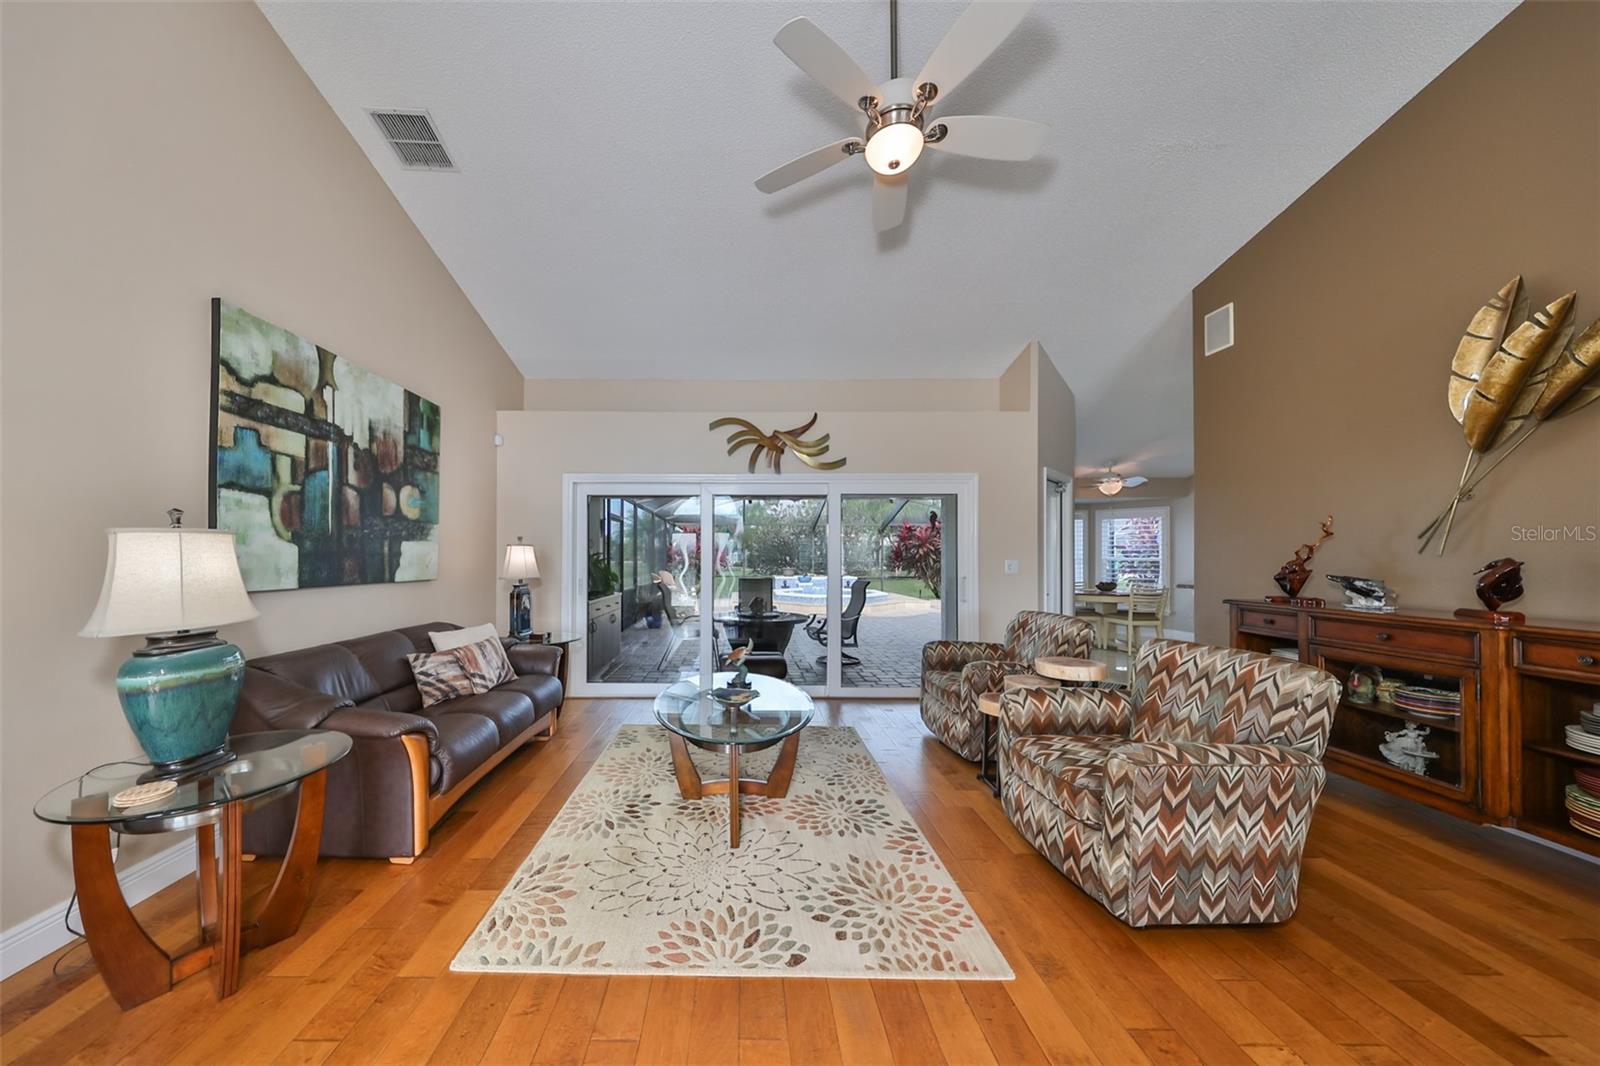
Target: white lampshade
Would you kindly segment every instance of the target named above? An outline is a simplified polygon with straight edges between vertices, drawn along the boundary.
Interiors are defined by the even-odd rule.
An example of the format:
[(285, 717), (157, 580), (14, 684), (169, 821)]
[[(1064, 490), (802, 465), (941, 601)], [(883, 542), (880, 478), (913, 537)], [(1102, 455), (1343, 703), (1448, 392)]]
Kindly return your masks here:
[(519, 543), (507, 545), (504, 560), (504, 577), (509, 580), (520, 581), (539, 578), (540, 574), (533, 546), (522, 543), (519, 538)]
[(208, 630), (259, 616), (246, 592), (238, 564), (234, 535), (231, 531), (184, 528), (108, 529), (108, 557), (100, 599), (80, 635), (90, 637), (111, 637), (163, 634), (186, 630)]

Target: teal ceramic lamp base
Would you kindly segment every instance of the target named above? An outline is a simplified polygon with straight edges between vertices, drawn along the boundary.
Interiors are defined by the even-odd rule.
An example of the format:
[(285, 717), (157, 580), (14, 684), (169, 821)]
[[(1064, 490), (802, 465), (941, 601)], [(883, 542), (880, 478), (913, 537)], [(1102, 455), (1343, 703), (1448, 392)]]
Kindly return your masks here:
[(117, 674), (117, 691), (128, 723), (153, 765), (150, 777), (179, 777), (233, 758), (227, 747), (228, 732), (242, 683), (245, 660), (239, 648), (217, 638), (214, 631), (185, 633), (154, 638), (125, 662)]

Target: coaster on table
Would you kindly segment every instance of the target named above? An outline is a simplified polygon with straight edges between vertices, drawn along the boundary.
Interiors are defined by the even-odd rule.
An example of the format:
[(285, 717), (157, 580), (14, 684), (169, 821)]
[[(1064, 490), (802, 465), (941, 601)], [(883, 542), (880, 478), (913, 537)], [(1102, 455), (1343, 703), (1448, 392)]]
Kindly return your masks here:
[(158, 780), (136, 785), (122, 790), (114, 795), (111, 800), (111, 807), (123, 809), (146, 804), (165, 798), (177, 790), (177, 783), (172, 780)]

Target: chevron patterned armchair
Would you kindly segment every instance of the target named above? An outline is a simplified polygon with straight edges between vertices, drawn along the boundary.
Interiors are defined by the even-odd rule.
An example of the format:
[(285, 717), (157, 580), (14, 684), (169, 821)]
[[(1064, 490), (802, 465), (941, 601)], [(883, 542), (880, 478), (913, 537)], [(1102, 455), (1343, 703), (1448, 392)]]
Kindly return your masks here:
[(1297, 907), (1299, 872), (1312, 811), (1326, 781), (1322, 761), (1340, 691), (1339, 681), (1321, 670), (1270, 656), (1168, 640), (1152, 640), (1138, 652), (1130, 691), (1084, 688), (1007, 692), (1000, 704), (1000, 757), (1004, 811), (1023, 835), (1060, 870), (1129, 926), (1274, 923), (1289, 919)]
[(1034, 659), (1044, 656), (1087, 657), (1093, 648), (1095, 629), (1091, 622), (1071, 616), (1038, 611), (1022, 611), (1008, 624), (1005, 643), (965, 641), (934, 641), (924, 645), (921, 681), (921, 713), (926, 726), (940, 741), (967, 760), (978, 761), (983, 740), (978, 696), (1001, 690), (1005, 675), (1031, 672)]

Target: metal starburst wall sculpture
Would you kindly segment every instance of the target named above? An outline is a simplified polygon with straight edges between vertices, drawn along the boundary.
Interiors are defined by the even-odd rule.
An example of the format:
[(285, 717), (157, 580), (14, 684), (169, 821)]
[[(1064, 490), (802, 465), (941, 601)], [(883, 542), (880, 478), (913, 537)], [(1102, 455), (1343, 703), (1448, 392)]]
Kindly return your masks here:
[(710, 423), (709, 429), (713, 431), (730, 426), (738, 428), (728, 437), (727, 454), (732, 455), (748, 445), (751, 449), (747, 470), (753, 474), (759, 461), (765, 453), (768, 468), (774, 473), (781, 473), (781, 459), (786, 448), (792, 450), (799, 460), (812, 468), (820, 470), (835, 470), (844, 467), (847, 459), (823, 460), (819, 458), (828, 452), (830, 437), (827, 433), (810, 441), (801, 436), (814, 427), (820, 417), (815, 412), (807, 422), (795, 428), (764, 433), (753, 423), (745, 419), (730, 417), (720, 418)]

